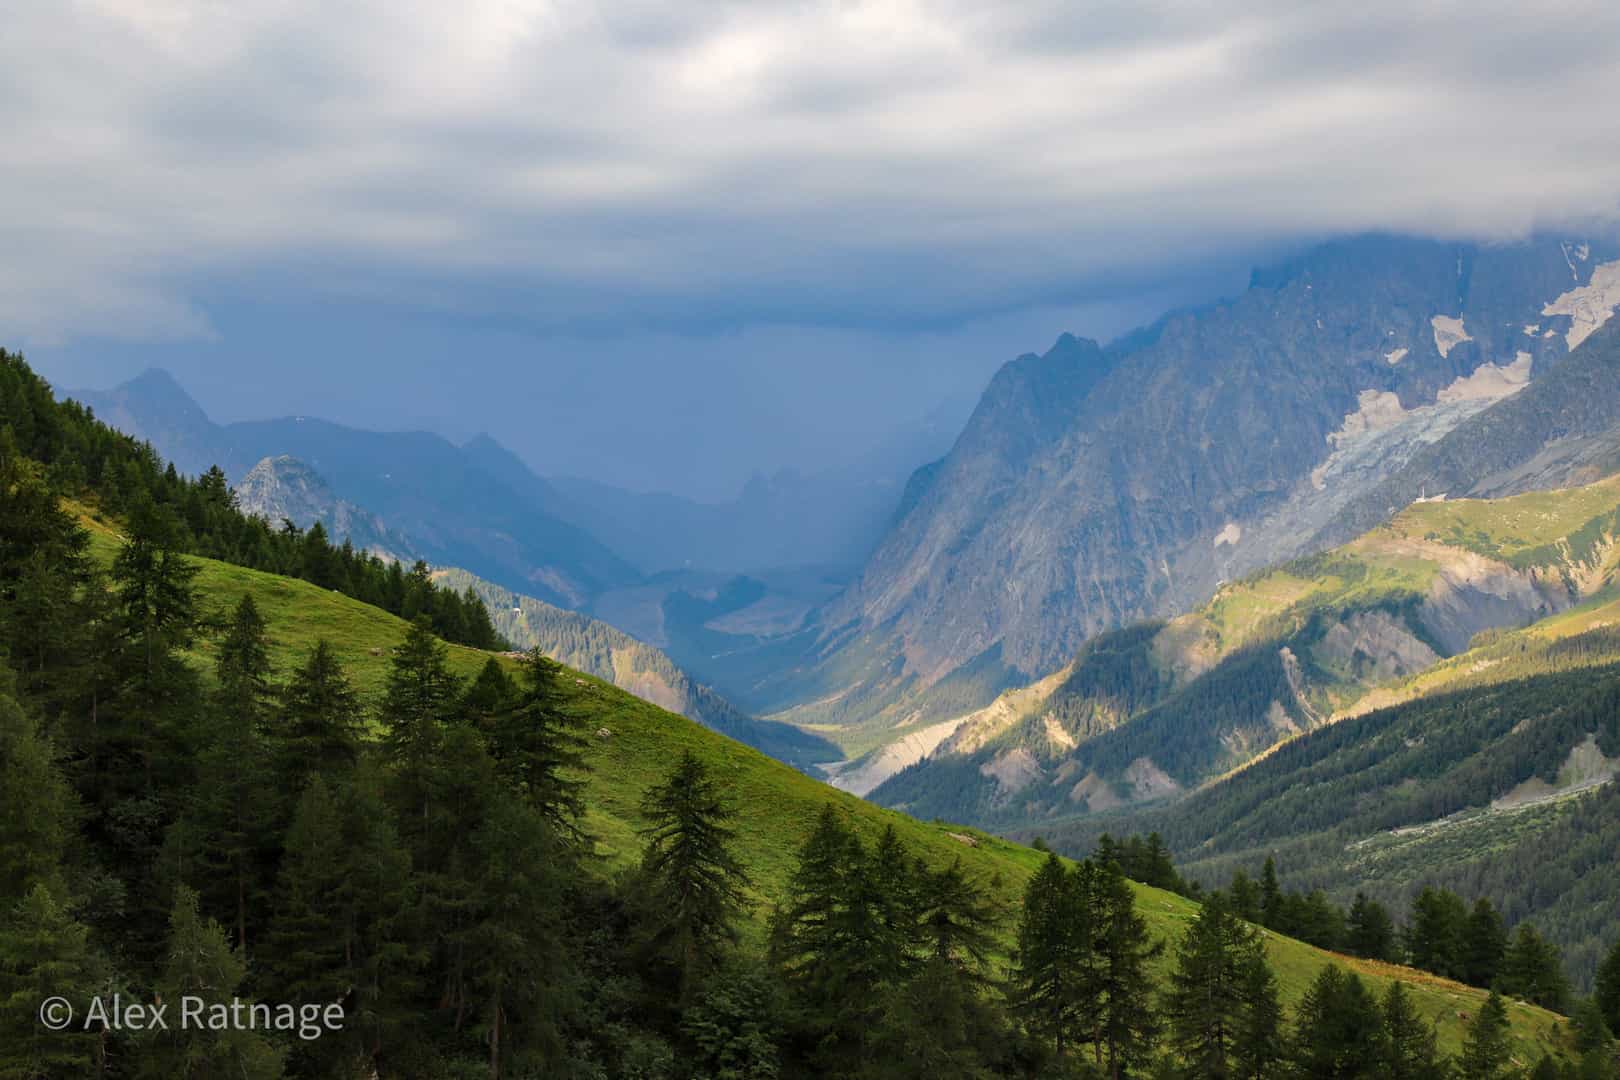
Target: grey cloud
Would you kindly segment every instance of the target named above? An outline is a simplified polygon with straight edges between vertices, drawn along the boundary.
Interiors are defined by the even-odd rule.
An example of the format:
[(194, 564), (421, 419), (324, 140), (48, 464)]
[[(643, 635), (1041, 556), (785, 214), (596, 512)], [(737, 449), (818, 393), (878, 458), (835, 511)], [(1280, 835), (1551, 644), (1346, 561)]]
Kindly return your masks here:
[(507, 316), (533, 321), (936, 323), (1092, 294), (1111, 279), (1151, 281), (1187, 261), (1334, 231), (1379, 228), (1500, 236), (1575, 219), (1613, 218), (1620, 186), (1620, 117), (1609, 103), (1620, 58), (1620, 12), (1607, 2), (1522, 6), (1374, 1), (1340, 4), (762, 3), (370, 2), (146, 0), (22, 0), (0, 39), (0, 128), (12, 157), (0, 180), (0, 324), (31, 340), (77, 335), (159, 338), (208, 333), (195, 300), (200, 284), (289, 264), (311, 267), (310, 289), (389, 291), (480, 314), (498, 298)]

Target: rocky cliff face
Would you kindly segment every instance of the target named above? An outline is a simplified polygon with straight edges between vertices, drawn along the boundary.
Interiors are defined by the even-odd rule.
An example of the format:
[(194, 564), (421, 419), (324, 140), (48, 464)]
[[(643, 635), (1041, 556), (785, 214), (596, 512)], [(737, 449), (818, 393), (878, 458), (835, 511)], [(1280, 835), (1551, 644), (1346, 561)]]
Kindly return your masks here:
[(376, 515), (337, 497), (323, 478), (305, 463), (289, 455), (263, 458), (250, 470), (234, 488), (239, 506), (245, 513), (263, 518), (274, 526), (285, 519), (306, 530), (319, 521), (334, 544), (347, 540), (357, 548), (389, 559), (414, 560), (418, 555), (408, 538), (390, 530)]
[[(1168, 317), (1151, 331), (1111, 349), (1065, 337), (1044, 357), (1024, 356), (1001, 370), (950, 454), (914, 479), (903, 513), (853, 588), (822, 614), (822, 671), (878, 671), (894, 693), (825, 680), (815, 702), (787, 712), (797, 719), (906, 726), (942, 719), (927, 707), (929, 692), (971, 663), (999, 665), (1004, 684), (1052, 672), (1098, 630), (1188, 610), (1228, 580), (1364, 530), (1368, 499), (1458, 428), (1551, 373), (1608, 318), (1620, 296), (1606, 284), (1620, 264), (1611, 245), (1553, 240), (1483, 248), (1390, 237), (1336, 243), (1263, 274), (1236, 300)], [(980, 678), (978, 691), (994, 693), (995, 678)]]

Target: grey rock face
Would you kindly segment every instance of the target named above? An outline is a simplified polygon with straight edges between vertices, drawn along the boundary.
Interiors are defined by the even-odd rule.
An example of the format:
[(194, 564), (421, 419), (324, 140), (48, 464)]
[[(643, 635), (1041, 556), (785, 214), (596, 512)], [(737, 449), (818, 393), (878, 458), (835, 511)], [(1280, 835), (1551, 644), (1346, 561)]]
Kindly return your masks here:
[(390, 530), (376, 515), (337, 497), (322, 477), (305, 463), (291, 456), (266, 457), (252, 467), (234, 489), (238, 504), (245, 513), (263, 518), (274, 526), (287, 519), (305, 530), (319, 521), (334, 544), (347, 540), (357, 548), (389, 559), (410, 560), (418, 556), (407, 538)]
[[(1065, 336), (1045, 357), (1022, 357), (999, 372), (950, 454), (914, 480), (904, 513), (873, 555), (858, 583), (822, 614), (829, 635), (860, 626), (860, 648), (887, 650), (920, 691), (997, 645), (1010, 680), (1037, 677), (1058, 667), (1098, 630), (1188, 610), (1224, 580), (1337, 542), (1368, 527), (1374, 503), (1397, 510), (1450, 476), (1441, 470), (1408, 468), (1456, 432), (1564, 365), (1571, 317), (1543, 311), (1617, 257), (1611, 246), (1548, 241), (1481, 248), (1397, 237), (1335, 243), (1264, 275), (1236, 300), (1168, 317), (1151, 332), (1110, 350)], [(1524, 462), (1526, 454), (1502, 454), (1501, 440), (1452, 473), (1488, 472)], [(1546, 425), (1513, 441), (1533, 440), (1535, 453), (1556, 433)], [(1385, 486), (1403, 475), (1406, 480), (1398, 502)]]

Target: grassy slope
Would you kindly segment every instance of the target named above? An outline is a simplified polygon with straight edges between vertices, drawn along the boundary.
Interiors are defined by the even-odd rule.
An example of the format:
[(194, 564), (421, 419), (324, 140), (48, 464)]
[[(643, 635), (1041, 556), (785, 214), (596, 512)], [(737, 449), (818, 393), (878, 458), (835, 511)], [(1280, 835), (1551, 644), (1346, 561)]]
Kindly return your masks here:
[[(822, 807), (830, 802), (869, 841), (892, 824), (910, 849), (936, 867), (958, 857), (1012, 912), (1028, 878), (1044, 856), (1036, 851), (972, 829), (912, 819), (828, 787), (760, 753), (587, 675), (574, 673), (572, 703), (593, 733), (606, 729), (611, 736), (591, 739), (588, 828), (595, 835), (604, 873), (630, 866), (639, 851), (640, 793), (661, 779), (684, 749), (692, 751), (722, 776), (739, 811), (737, 849), (754, 880), (756, 933), (768, 909), (768, 898), (783, 894), (797, 852)], [(403, 638), (406, 625), (395, 616), (310, 584), (200, 558), (197, 587), (206, 608), (224, 608), (251, 594), (267, 623), (277, 670), (286, 671), (322, 636), (331, 642), (361, 693), (373, 699), (382, 692), (389, 650)], [(1331, 960), (1358, 972), (1380, 991), (1394, 977), (1407, 983), (1422, 1014), (1438, 1024), (1442, 1047), (1453, 1052), (1461, 1043), (1465, 1016), (1477, 1012), (1483, 993), (1412, 970), (1336, 956), (1270, 933), (1267, 946), (1286, 1002), (1296, 1001), (1324, 963)], [(1527, 1063), (1562, 1044), (1557, 1017), (1538, 1008), (1510, 1005), (1517, 1058)], [(1154, 935), (1173, 943), (1196, 913), (1196, 904), (1172, 894), (1138, 885), (1138, 901)], [(467, 647), (449, 646), (452, 667), (465, 677), (476, 673), (489, 655)], [(97, 556), (109, 561), (118, 541), (113, 529), (86, 518)], [(212, 644), (199, 641), (197, 660), (206, 663)], [(1160, 962), (1168, 968), (1171, 949)]]

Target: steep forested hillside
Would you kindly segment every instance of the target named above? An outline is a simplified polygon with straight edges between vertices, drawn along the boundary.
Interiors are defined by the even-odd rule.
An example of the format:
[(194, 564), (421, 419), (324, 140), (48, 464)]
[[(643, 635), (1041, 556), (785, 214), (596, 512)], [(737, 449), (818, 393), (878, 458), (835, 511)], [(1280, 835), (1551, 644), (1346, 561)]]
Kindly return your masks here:
[[(1582, 487), (1495, 500), (1421, 501), (1349, 545), (1223, 586), (1207, 605), (1167, 623), (1149, 623), (1097, 636), (1038, 696), (1023, 692), (1016, 707), (992, 708), (961, 718), (930, 756), (876, 789), (874, 799), (917, 812), (1011, 825), (1177, 795), (1242, 764), (1288, 738), (1354, 711), (1432, 686), (1458, 664), (1446, 662), (1496, 630), (1513, 630), (1612, 595), (1620, 568), (1620, 478)], [(1469, 659), (1493, 668), (1507, 657)]]

